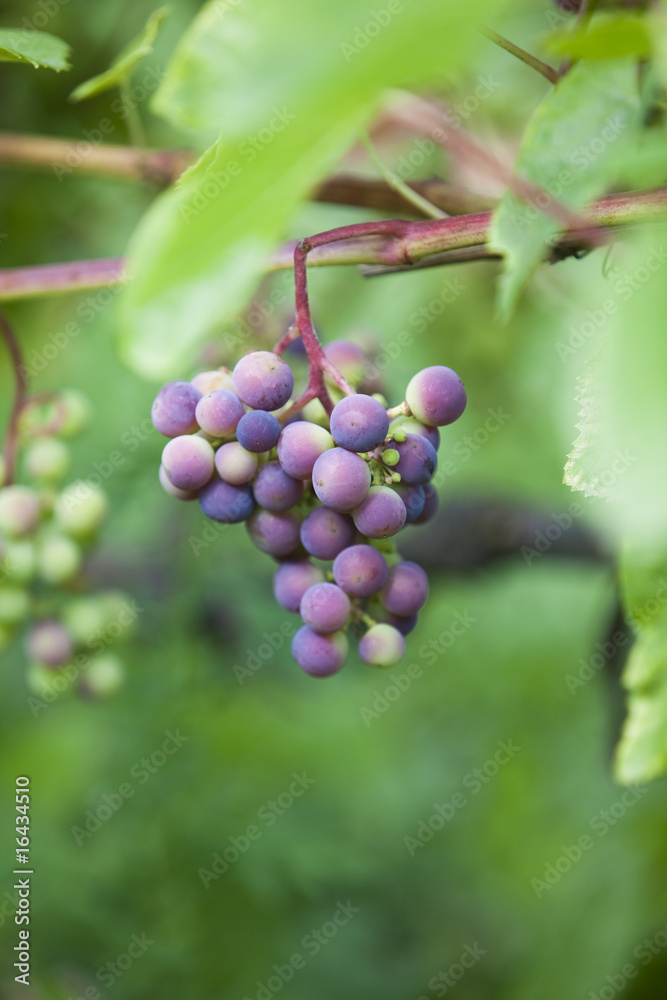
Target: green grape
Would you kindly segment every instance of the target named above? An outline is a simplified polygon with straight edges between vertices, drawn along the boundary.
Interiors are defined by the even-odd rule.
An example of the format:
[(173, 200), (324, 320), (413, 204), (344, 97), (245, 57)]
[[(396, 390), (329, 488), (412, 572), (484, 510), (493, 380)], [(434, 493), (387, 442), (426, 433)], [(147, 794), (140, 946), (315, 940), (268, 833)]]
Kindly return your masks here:
[(48, 533), (39, 539), (37, 551), (37, 566), (38, 574), (43, 581), (52, 584), (61, 584), (71, 579), (78, 571), (81, 565), (82, 555), (80, 547), (70, 538), (64, 535), (53, 533)]
[(7, 584), (0, 587), (0, 625), (13, 625), (18, 623), (26, 618), (30, 609), (30, 598), (28, 593), (22, 588), (18, 586)]
[(108, 511), (108, 501), (105, 492), (99, 487), (89, 485), (80, 481), (69, 485), (57, 496), (54, 506), (54, 518), (58, 526), (69, 535), (78, 539), (86, 538), (98, 529)]
[(123, 683), (125, 672), (124, 664), (118, 657), (110, 653), (104, 653), (93, 660), (82, 674), (79, 684), (79, 690), (82, 695), (91, 698), (104, 698), (116, 693)]
[(34, 542), (26, 539), (9, 541), (4, 546), (2, 562), (0, 566), (0, 573), (2, 577), (17, 583), (26, 583), (35, 575), (36, 567), (36, 554)]
[(67, 446), (56, 438), (46, 437), (37, 440), (28, 445), (25, 454), (25, 468), (28, 475), (38, 483), (51, 483), (60, 481), (68, 470), (70, 463), (70, 455)]
[(57, 432), (66, 437), (72, 437), (78, 435), (91, 423), (93, 415), (93, 406), (88, 397), (80, 391), (75, 389), (68, 389), (60, 393), (60, 405), (65, 412)]

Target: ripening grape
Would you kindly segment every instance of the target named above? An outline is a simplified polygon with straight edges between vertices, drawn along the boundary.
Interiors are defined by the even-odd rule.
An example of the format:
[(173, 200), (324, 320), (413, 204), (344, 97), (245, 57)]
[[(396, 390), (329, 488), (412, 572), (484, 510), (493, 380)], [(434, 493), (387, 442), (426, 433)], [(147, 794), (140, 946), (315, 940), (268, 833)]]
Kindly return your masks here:
[(251, 489), (248, 485), (234, 486), (215, 476), (202, 488), (198, 498), (200, 508), (204, 514), (213, 520), (225, 523), (238, 523), (248, 520), (254, 509), (255, 503)]
[(215, 453), (210, 443), (203, 438), (195, 435), (183, 435), (171, 439), (165, 446), (162, 453), (162, 465), (169, 481), (180, 490), (189, 491), (196, 491), (206, 484), (211, 478), (213, 474)]
[(320, 507), (308, 514), (302, 523), (300, 533), (301, 543), (308, 553), (317, 558), (325, 560), (333, 560), (344, 549), (351, 545), (355, 538), (355, 526), (350, 516), (330, 509), (326, 507)]
[(386, 668), (394, 667), (405, 655), (406, 647), (405, 639), (398, 630), (391, 625), (384, 623), (380, 623), (371, 627), (361, 639), (358, 648), (360, 657), (367, 663), (371, 665)]
[(410, 381), (406, 390), (406, 401), (412, 413), (419, 421), (430, 426), (445, 426), (458, 419), (464, 411), (467, 400), (465, 389), (459, 376), (450, 368), (443, 366), (431, 366), (417, 373)]
[(361, 452), (372, 451), (382, 443), (387, 436), (389, 420), (385, 407), (377, 400), (370, 396), (361, 393), (345, 397), (334, 406), (330, 419), (331, 433), (336, 444), (353, 452)]
[(345, 592), (335, 584), (324, 582), (313, 585), (304, 593), (300, 606), (300, 614), (304, 622), (315, 632), (328, 634), (336, 632), (342, 629), (347, 625), (351, 610), (351, 604), (349, 598)]
[(191, 433), (197, 430), (196, 407), (202, 396), (201, 392), (189, 382), (178, 380), (167, 383), (161, 388), (154, 401), (151, 412), (152, 421), (156, 429), (165, 436), (170, 438)]
[(400, 531), (406, 522), (406, 508), (404, 502), (396, 491), (388, 486), (378, 485), (370, 488), (367, 495), (360, 505), (353, 510), (352, 515), (357, 530), (369, 538), (386, 538), (394, 535)]
[(234, 392), (227, 389), (217, 389), (207, 393), (198, 401), (195, 412), (197, 423), (202, 430), (213, 437), (225, 437), (233, 433), (245, 411), (243, 404), (239, 398)]
[(337, 585), (350, 596), (361, 597), (367, 597), (378, 592), (385, 585), (388, 575), (388, 567), (385, 558), (377, 549), (365, 544), (357, 544), (344, 549), (335, 559), (333, 565), (333, 576)]
[(419, 422), (416, 418), (403, 415), (401, 415), (391, 420), (388, 432), (390, 436), (397, 432), (418, 434), (427, 438), (437, 452), (440, 446), (440, 433), (437, 427), (431, 427)]
[(248, 451), (255, 453), (262, 453), (270, 450), (277, 444), (281, 431), (280, 424), (274, 415), (260, 409), (249, 411), (242, 416), (236, 428), (238, 442)]
[(331, 342), (324, 347), (324, 353), (340, 372), (350, 385), (355, 388), (362, 382), (368, 361), (367, 353), (354, 341), (340, 339)]
[(223, 444), (215, 453), (215, 466), (221, 478), (232, 485), (241, 485), (247, 483), (255, 476), (258, 466), (258, 460), (257, 455), (245, 449), (236, 441)]
[(396, 491), (403, 501), (406, 508), (406, 515), (405, 524), (413, 523), (422, 513), (425, 505), (425, 487), (419, 484), (409, 484), (400, 482), (392, 485), (392, 489)]
[(66, 473), (70, 464), (70, 455), (68, 447), (56, 438), (50, 437), (44, 437), (33, 442), (26, 448), (24, 462), (27, 475), (37, 482), (44, 483), (51, 483), (58, 482)]
[(294, 377), (288, 364), (276, 354), (266, 351), (253, 351), (238, 362), (234, 369), (232, 377), (235, 391), (241, 400), (249, 406), (258, 410), (277, 410), (289, 400), (294, 386)]
[(322, 427), (306, 420), (285, 426), (278, 441), (278, 459), (285, 472), (294, 478), (310, 480), (315, 462), (324, 452), (334, 447), (333, 439), (330, 433)]
[(166, 493), (180, 500), (186, 501), (190, 501), (197, 498), (197, 490), (187, 490), (181, 489), (172, 484), (163, 465), (161, 465), (158, 474), (159, 481)]
[(416, 563), (409, 561), (405, 561), (390, 567), (388, 578), (380, 594), (381, 600), (389, 612), (396, 615), (407, 616), (417, 613), (425, 605), (429, 590), (428, 578), (424, 570)]
[(37, 526), (40, 516), (40, 505), (39, 498), (35, 491), (22, 485), (10, 485), (0, 489), (0, 530), (7, 538), (18, 538), (32, 533)]
[(253, 484), (253, 491), (255, 499), (258, 505), (271, 511), (285, 511), (299, 503), (303, 494), (303, 482), (287, 475), (278, 461), (272, 461), (263, 466), (257, 475)]
[(429, 483), (423, 485), (425, 501), (422, 513), (416, 517), (412, 523), (416, 525), (421, 525), (429, 522), (436, 516), (439, 506), (439, 498), (436, 489)]
[(191, 380), (191, 384), (203, 395), (220, 389), (233, 391), (232, 373), (227, 369), (222, 367), (215, 370), (210, 370), (199, 373)]
[(300, 525), (298, 517), (292, 512), (278, 513), (259, 508), (254, 511), (247, 523), (247, 529), (253, 542), (259, 550), (279, 558), (284, 557), (294, 552), (299, 547), (299, 531)]
[(30, 627), (25, 640), (26, 652), (29, 658), (41, 665), (49, 667), (60, 667), (68, 661), (73, 653), (74, 645), (72, 637), (65, 626), (57, 620), (43, 620), (35, 623)]
[(291, 647), (294, 658), (300, 667), (311, 676), (320, 677), (327, 677), (339, 671), (344, 664), (348, 650), (348, 642), (344, 633), (340, 632), (329, 635), (320, 635), (305, 625), (297, 631), (293, 638)]
[(371, 483), (371, 474), (367, 463), (358, 454), (336, 447), (323, 453), (316, 461), (313, 467), (312, 480), (314, 490), (321, 502), (335, 510), (349, 512), (359, 505), (367, 494)]
[(298, 613), (302, 597), (309, 588), (318, 583), (324, 582), (324, 575), (320, 569), (305, 559), (283, 562), (276, 570), (273, 582), (273, 590), (276, 601), (287, 610), (293, 613)]
[(393, 442), (393, 446), (400, 456), (398, 461), (392, 468), (401, 475), (401, 481), (408, 484), (424, 484), (429, 482), (435, 471), (437, 464), (437, 455), (435, 449), (426, 438), (420, 435), (408, 433), (405, 440), (401, 442)]

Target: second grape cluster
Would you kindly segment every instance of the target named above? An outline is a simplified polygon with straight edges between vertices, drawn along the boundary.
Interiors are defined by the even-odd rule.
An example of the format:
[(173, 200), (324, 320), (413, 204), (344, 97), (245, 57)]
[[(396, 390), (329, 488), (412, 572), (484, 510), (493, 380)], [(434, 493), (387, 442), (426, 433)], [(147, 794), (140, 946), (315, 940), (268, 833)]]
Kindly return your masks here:
[[(466, 406), (466, 393), (459, 376), (450, 368), (437, 365), (418, 372), (408, 383), (405, 402), (389, 411), (382, 396), (359, 392), (339, 398), (329, 415), (317, 400), (300, 410), (291, 405), (295, 377), (289, 364), (279, 354), (260, 350), (244, 355), (231, 372), (224, 368), (199, 373), (190, 381), (173, 381), (162, 387), (153, 404), (152, 417), (156, 429), (170, 439), (163, 450), (160, 480), (166, 492), (182, 500), (197, 500), (204, 514), (218, 522), (244, 523), (255, 546), (279, 562), (274, 578), (274, 597), (283, 608), (301, 615), (304, 624), (293, 637), (292, 653), (299, 666), (312, 676), (327, 677), (342, 669), (348, 653), (348, 627), (353, 626), (361, 659), (376, 667), (393, 667), (405, 653), (405, 636), (412, 630), (429, 593), (426, 572), (414, 562), (401, 561), (391, 540), (405, 525), (426, 523), (437, 513), (437, 494), (430, 482), (436, 469), (440, 427), (456, 421)], [(354, 342), (336, 341), (324, 350), (352, 384), (359, 384), (363, 372), (364, 354)]]

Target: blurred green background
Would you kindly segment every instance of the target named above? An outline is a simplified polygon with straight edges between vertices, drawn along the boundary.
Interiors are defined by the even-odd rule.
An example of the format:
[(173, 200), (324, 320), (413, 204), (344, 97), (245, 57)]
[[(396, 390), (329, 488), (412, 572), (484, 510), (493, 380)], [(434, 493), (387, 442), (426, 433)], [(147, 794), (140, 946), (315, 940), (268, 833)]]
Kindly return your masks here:
[[(667, 970), (666, 783), (656, 782), (630, 797), (609, 776), (621, 693), (602, 673), (572, 693), (566, 681), (605, 639), (615, 603), (613, 574), (603, 561), (514, 557), (462, 575), (431, 569), (432, 593), (402, 664), (390, 672), (373, 671), (353, 656), (342, 674), (319, 684), (297, 670), (284, 638), (297, 622), (272, 601), (270, 561), (252, 547), (242, 527), (228, 528), (194, 552), (205, 523), (196, 505), (179, 505), (161, 492), (156, 477), (162, 441), (145, 423), (158, 384), (141, 381), (118, 361), (116, 295), (104, 295), (96, 315), (33, 383), (34, 391), (77, 386), (95, 401), (95, 423), (74, 445), (74, 478), (91, 476), (117, 450), (123, 458), (105, 479), (112, 510), (86, 573), (92, 587), (120, 586), (140, 607), (136, 631), (120, 651), (128, 672), (123, 690), (109, 701), (87, 702), (64, 695), (37, 712), (31, 705), (20, 645), (2, 653), (0, 764), (4, 802), (0, 938), (2, 997), (64, 1000), (71, 997), (252, 998), (405, 1000), (454, 994), (462, 1000), (651, 998), (661, 995)], [(357, 335), (381, 345), (411, 335), (384, 375), (389, 399), (397, 403), (411, 374), (428, 364), (449, 364), (464, 377), (470, 405), (461, 420), (442, 434), (441, 461), (500, 408), (508, 418), (441, 486), (442, 499), (482, 498), (533, 505), (549, 520), (580, 500), (592, 521), (595, 507), (561, 484), (564, 459), (576, 434), (575, 384), (589, 347), (561, 361), (556, 346), (606, 292), (602, 252), (541, 271), (509, 326), (493, 321), (494, 262), (364, 280), (352, 269), (317, 270), (310, 281), (313, 311), (325, 339)], [(149, 186), (2, 167), (2, 266), (120, 254), (154, 192)], [(72, 44), (74, 70), (65, 76), (2, 63), (3, 129), (75, 137), (109, 113), (109, 95), (75, 107), (65, 100), (74, 85), (105, 68), (153, 9), (149, 2), (69, 0), (48, 26)], [(29, 988), (13, 983), (13, 791), (16, 774), (29, 774), (32, 786), (32, 982)], [(489, 46), (469, 73), (492, 72), (502, 84), (476, 114), (480, 131), (516, 135), (544, 89), (528, 69)], [(27, 357), (63, 327), (92, 292), (8, 306)], [(308, 204), (293, 218), (288, 237), (374, 216), (367, 211)], [(199, 5), (177, 0), (149, 65), (161, 66)], [(409, 318), (440, 298), (445, 282), (458, 282), (458, 296), (422, 331)], [(193, 360), (187, 378), (212, 360), (234, 360), (251, 342), (217, 359), (230, 325)], [(145, 114), (150, 145), (185, 145), (164, 122)], [(517, 41), (544, 26), (547, 4), (516, 22)], [(434, 656), (427, 645), (447, 632), (459, 614), (470, 627)], [(118, 807), (89, 837), (75, 833), (107, 801)], [(287, 318), (287, 306), (257, 336), (257, 347), (270, 343)], [(2, 23), (19, 24), (29, 5), (7, 3)], [(3, 355), (1, 400), (7, 413), (13, 384)], [(240, 683), (237, 670), (255, 655), (263, 665)], [(291, 292), (291, 275), (278, 275), (265, 288)], [(494, 766), (499, 741), (514, 748), (510, 760)], [(159, 754), (167, 734), (179, 735), (177, 753)], [(577, 861), (574, 846), (587, 834), (592, 844)], [(413, 839), (431, 822), (431, 838), (418, 847)], [(122, 121), (110, 140), (127, 142)]]

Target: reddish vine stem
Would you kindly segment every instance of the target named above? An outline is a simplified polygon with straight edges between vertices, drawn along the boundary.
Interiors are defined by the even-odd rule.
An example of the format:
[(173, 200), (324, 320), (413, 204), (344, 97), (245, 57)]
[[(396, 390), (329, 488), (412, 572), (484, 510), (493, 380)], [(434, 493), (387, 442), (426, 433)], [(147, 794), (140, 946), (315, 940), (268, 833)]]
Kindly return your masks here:
[(21, 350), (13, 328), (4, 314), (0, 311), (0, 329), (13, 365), (15, 376), (15, 394), (4, 441), (3, 456), (5, 468), (4, 482), (8, 486), (13, 482), (18, 438), (20, 415), (27, 398), (27, 383)]

